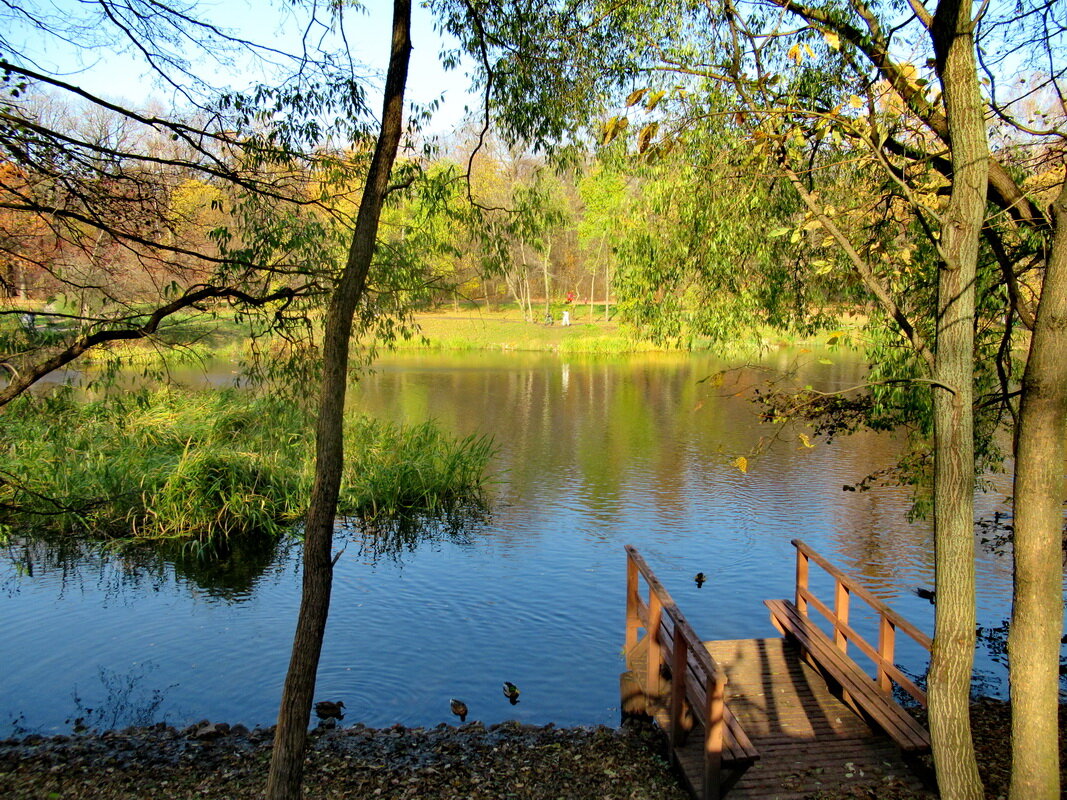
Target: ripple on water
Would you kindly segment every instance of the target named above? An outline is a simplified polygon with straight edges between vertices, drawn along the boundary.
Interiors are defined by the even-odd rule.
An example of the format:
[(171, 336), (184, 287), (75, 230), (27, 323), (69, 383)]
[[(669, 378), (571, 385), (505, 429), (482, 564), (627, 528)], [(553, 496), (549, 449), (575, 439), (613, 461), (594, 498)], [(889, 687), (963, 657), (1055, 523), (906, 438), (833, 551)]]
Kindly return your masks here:
[[(762, 600), (792, 595), (796, 554), (789, 540), (802, 538), (928, 631), (934, 608), (913, 591), (932, 582), (929, 524), (903, 522), (910, 498), (904, 490), (842, 491), (892, 462), (897, 446), (890, 436), (860, 436), (810, 448), (790, 433), (761, 445), (767, 434), (744, 401), (696, 382), (721, 367), (711, 361), (675, 359), (569, 363), (563, 392), (561, 364), (555, 357), (520, 357), (518, 362), (474, 354), (458, 359), (395, 359), (361, 381), (352, 400), (363, 412), (417, 423), (429, 409), (445, 428), (493, 434), (501, 448), (495, 469), (504, 476), (492, 514), (453, 539), (441, 534), (390, 559), (349, 544), (337, 565), (331, 609), (315, 698), (345, 701), (348, 723), (428, 725), (455, 720), (447, 708), (450, 696), (467, 701), (473, 719), (590, 724), (616, 722), (624, 605), (624, 544), (635, 544), (705, 638), (774, 636)], [(299, 546), (294, 544), (228, 575), (167, 559), (137, 563), (91, 549), (51, 559), (37, 545), (0, 550), (0, 585), (4, 592), (5, 634), (0, 644), (6, 679), (0, 683), (0, 736), (21, 711), (28, 727), (57, 731), (81, 707), (114, 708), (121, 725), (146, 709), (177, 723), (209, 718), (268, 725), (275, 718), (300, 596)], [(1011, 599), (1007, 562), (979, 551), (979, 609), (981, 625), (999, 625)], [(901, 645), (902, 664), (915, 673), (925, 668), (924, 656)], [(831, 377), (848, 382), (863, 373), (857, 365), (837, 364)], [(500, 690), (505, 679), (521, 687), (520, 703), (512, 707)], [(698, 571), (709, 577), (702, 589), (692, 579)], [(735, 459), (748, 458), (744, 473)]]

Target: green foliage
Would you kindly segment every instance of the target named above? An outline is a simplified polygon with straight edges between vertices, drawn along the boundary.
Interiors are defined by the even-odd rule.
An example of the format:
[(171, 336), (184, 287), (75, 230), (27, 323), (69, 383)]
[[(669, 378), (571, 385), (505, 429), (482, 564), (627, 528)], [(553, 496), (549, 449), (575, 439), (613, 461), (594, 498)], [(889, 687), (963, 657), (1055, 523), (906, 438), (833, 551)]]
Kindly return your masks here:
[[(105, 537), (180, 540), (201, 548), (221, 548), (234, 539), (280, 537), (301, 518), (308, 502), (313, 470), (313, 429), (309, 415), (296, 404), (282, 398), (236, 391), (190, 393), (171, 390), (138, 393), (107, 401), (83, 402), (66, 389), (48, 397), (22, 397), (0, 417), (0, 433), (5, 444), (0, 454), (0, 523), (13, 527)], [(367, 519), (413, 511), (434, 511), (479, 498), (492, 446), (486, 438), (451, 439), (429, 422), (408, 430), (354, 415), (346, 420), (346, 463), (339, 514)]]
[(485, 467), (495, 450), (489, 437), (472, 435), (458, 440), (450, 439), (431, 421), (407, 428), (379, 422), (366, 417), (356, 417), (346, 427), (346, 441), (349, 445), (338, 506), (338, 515), (368, 518), (395, 516), (407, 512), (448, 510), (472, 498), (471, 488), (481, 486)]
[(831, 322), (830, 308), (842, 298), (840, 281), (801, 279), (802, 265), (794, 243), (766, 234), (794, 215), (797, 202), (776, 184), (751, 180), (746, 174), (760, 165), (752, 163), (746, 142), (718, 117), (708, 115), (708, 119), (693, 126), (653, 159), (614, 161), (614, 169), (630, 172), (630, 186), (612, 245), (617, 264), (615, 278), (620, 318), (659, 341), (690, 348), (698, 337), (720, 343), (750, 338), (760, 326), (769, 325), (782, 330), (808, 333)]

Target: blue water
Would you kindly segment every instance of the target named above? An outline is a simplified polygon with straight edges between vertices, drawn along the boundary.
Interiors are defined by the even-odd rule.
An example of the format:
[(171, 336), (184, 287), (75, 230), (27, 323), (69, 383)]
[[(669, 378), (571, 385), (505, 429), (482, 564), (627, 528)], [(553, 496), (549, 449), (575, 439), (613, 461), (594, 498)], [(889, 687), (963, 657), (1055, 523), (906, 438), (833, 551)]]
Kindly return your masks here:
[[(425, 540), (400, 554), (376, 556), (361, 546), (358, 531), (340, 529), (332, 608), (319, 675), (317, 698), (345, 701), (346, 723), (428, 725), (450, 720), (448, 698), (464, 698), (475, 720), (570, 724), (616, 723), (624, 616), (624, 543), (637, 546), (705, 639), (774, 637), (762, 599), (792, 596), (795, 537), (801, 537), (929, 633), (934, 607), (914, 594), (915, 586), (932, 586), (930, 526), (905, 522), (908, 494), (894, 486), (861, 493), (841, 489), (892, 462), (899, 445), (890, 437), (865, 434), (807, 448), (794, 431), (760, 425), (748, 400), (734, 395), (761, 375), (748, 369), (722, 382), (698, 381), (722, 367), (711, 359), (676, 357), (567, 361), (553, 355), (392, 356), (352, 393), (353, 410), (410, 423), (431, 417), (456, 434), (490, 433), (498, 444), (491, 515), (454, 531), (429, 528)], [(62, 554), (40, 542), (15, 542), (0, 554), (0, 603), (5, 624), (0, 650), (0, 731), (66, 732), (76, 716), (101, 727), (164, 719), (179, 725), (203, 718), (269, 725), (276, 714), (299, 598), (299, 547), (290, 541), (225, 571), (143, 553), (123, 554), (82, 546)], [(1011, 586), (1008, 560), (979, 549), (979, 623), (998, 626), (1008, 614)], [(861, 376), (859, 365), (845, 361), (805, 366), (798, 379), (830, 387), (849, 385)], [(982, 650), (977, 664), (987, 693), (1003, 693), (1003, 672)], [(925, 654), (899, 635), (898, 661), (913, 674), (925, 671)], [(512, 707), (499, 689), (505, 679), (521, 687), (521, 701)], [(979, 501), (989, 514), (1004, 498), (994, 491)], [(710, 578), (699, 590), (691, 578), (700, 570)], [(745, 473), (733, 463), (742, 454), (749, 460)], [(857, 611), (857, 625), (874, 626)], [(791, 364), (783, 354), (772, 368)]]

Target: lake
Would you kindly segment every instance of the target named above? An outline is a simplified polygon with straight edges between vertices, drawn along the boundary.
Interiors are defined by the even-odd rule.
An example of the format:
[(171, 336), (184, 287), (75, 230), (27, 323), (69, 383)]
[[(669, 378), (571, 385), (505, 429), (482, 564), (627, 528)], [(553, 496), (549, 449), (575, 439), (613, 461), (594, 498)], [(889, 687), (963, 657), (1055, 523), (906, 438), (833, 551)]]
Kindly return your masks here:
[[(908, 491), (893, 487), (858, 492), (842, 489), (893, 463), (899, 444), (889, 435), (861, 434), (809, 447), (793, 429), (761, 424), (743, 389), (796, 368), (799, 382), (836, 390), (862, 381), (862, 366), (853, 356), (779, 351), (713, 380), (724, 365), (711, 357), (658, 354), (609, 359), (490, 353), (390, 355), (358, 383), (350, 399), (353, 410), (396, 421), (417, 422), (431, 417), (456, 434), (489, 433), (497, 443), (490, 515), (428, 526), (423, 541), (397, 552), (378, 553), (350, 529), (340, 529), (332, 606), (315, 699), (344, 700), (348, 723), (430, 725), (450, 720), (449, 697), (466, 700), (472, 719), (574, 725), (617, 723), (624, 617), (625, 543), (637, 546), (704, 639), (773, 637), (763, 599), (792, 596), (795, 536), (802, 538), (929, 633), (934, 608), (913, 591), (933, 584), (930, 524), (906, 522)], [(68, 732), (75, 717), (103, 728), (159, 720), (182, 724), (206, 718), (250, 725), (274, 722), (299, 600), (299, 545), (289, 541), (212, 566), (182, 556), (112, 551), (87, 544), (14, 541), (0, 553), (0, 599), (5, 627), (1, 649), (0, 732)], [(1009, 614), (1011, 579), (1009, 560), (978, 548), (979, 624), (998, 626)], [(1003, 694), (1003, 671), (980, 649), (978, 666), (984, 692)], [(912, 674), (925, 671), (925, 657), (900, 637), (899, 663)], [(505, 679), (521, 687), (521, 701), (512, 707), (499, 689)], [(1002, 492), (980, 497), (982, 515), (1002, 508)], [(709, 577), (702, 589), (692, 579), (700, 570)]]

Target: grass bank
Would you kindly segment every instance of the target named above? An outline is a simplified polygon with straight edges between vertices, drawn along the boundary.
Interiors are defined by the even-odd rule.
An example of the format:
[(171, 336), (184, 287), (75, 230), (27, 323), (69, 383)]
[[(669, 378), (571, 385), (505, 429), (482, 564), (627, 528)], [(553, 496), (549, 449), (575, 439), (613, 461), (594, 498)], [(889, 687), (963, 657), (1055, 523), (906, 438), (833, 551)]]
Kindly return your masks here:
[[(571, 307), (571, 325), (561, 325), (562, 305), (555, 304), (552, 325), (541, 321), (527, 322), (517, 309), (464, 308), (420, 313), (414, 316), (422, 335), (392, 345), (399, 350), (443, 350), (453, 351), (476, 350), (554, 352), (565, 354), (624, 354), (667, 350), (671, 347), (640, 336), (633, 330), (613, 321), (605, 321), (601, 308), (591, 319), (585, 306)], [(698, 351), (712, 350), (723, 357), (752, 357), (768, 350), (807, 343), (794, 335), (766, 329), (750, 331), (731, 342), (694, 341), (691, 348)], [(822, 342), (826, 336), (813, 337), (812, 342)]]
[[(0, 414), (0, 526), (54, 533), (76, 532), (105, 537), (185, 540), (202, 547), (223, 545), (232, 537), (277, 536), (297, 523), (307, 508), (313, 474), (313, 419), (295, 404), (278, 398), (231, 390), (195, 392), (165, 389), (139, 392), (105, 401), (82, 402), (71, 390), (60, 390), (46, 397), (23, 396)], [(450, 439), (431, 422), (405, 428), (351, 415), (345, 423), (346, 459), (338, 510), (340, 515), (370, 519), (409, 512), (441, 511), (480, 500), (492, 444), (485, 438)]]

